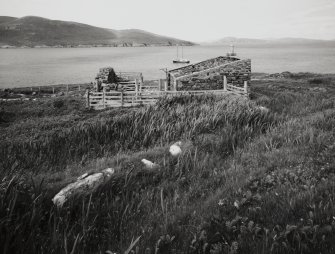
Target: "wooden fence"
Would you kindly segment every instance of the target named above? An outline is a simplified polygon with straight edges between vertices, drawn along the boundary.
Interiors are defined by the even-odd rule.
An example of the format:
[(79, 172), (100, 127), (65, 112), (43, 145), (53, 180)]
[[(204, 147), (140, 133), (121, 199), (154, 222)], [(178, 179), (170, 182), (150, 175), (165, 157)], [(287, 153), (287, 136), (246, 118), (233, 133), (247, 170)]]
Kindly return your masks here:
[(232, 94), (242, 96), (248, 96), (247, 82), (245, 82), (244, 87), (240, 87), (234, 86), (225, 82), (223, 90), (201, 90), (179, 91), (169, 91), (167, 86), (167, 82), (164, 80), (153, 81), (147, 84), (134, 80), (136, 81), (129, 81), (122, 85), (124, 91), (114, 91), (92, 92), (87, 92), (87, 106), (91, 108), (98, 109), (103, 109), (113, 107), (129, 107), (141, 105), (147, 105), (154, 104), (159, 98), (164, 97), (186, 95), (196, 95), (215, 94), (213, 95)]
[(119, 78), (120, 78), (124, 80), (133, 80), (137, 79), (139, 82), (143, 82), (143, 77), (142, 73), (138, 72), (118, 72), (116, 73), (118, 77)]

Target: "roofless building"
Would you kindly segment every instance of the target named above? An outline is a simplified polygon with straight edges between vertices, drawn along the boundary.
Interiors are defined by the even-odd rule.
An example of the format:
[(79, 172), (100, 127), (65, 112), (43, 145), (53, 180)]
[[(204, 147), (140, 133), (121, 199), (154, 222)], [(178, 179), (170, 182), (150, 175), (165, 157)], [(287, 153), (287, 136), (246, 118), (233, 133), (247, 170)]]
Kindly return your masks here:
[(109, 73), (103, 71), (103, 76), (102, 83), (103, 91), (87, 92), (87, 105), (96, 109), (103, 109), (109, 107), (125, 107), (141, 105), (153, 104), (160, 98), (165, 96), (192, 95), (200, 96), (206, 94), (222, 95), (223, 94), (230, 94), (243, 97), (248, 97), (249, 91), (249, 83), (251, 76), (251, 59), (240, 59), (235, 56), (221, 56), (214, 58), (167, 71), (167, 80), (144, 81), (141, 73), (136, 75), (116, 72), (115, 84), (109, 84)]

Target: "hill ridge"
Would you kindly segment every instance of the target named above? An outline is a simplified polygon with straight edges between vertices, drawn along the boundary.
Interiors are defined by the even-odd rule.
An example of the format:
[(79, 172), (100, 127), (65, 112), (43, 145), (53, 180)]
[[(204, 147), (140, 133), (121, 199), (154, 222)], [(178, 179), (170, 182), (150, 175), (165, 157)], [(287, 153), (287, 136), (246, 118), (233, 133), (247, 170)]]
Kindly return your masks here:
[(19, 18), (4, 16), (0, 16), (0, 47), (69, 47), (92, 46), (169, 46), (178, 44), (187, 45), (195, 45), (192, 42), (161, 35), (138, 29), (128, 29), (120, 30), (98, 27), (86, 24), (71, 21), (53, 20), (36, 16), (26, 16)]

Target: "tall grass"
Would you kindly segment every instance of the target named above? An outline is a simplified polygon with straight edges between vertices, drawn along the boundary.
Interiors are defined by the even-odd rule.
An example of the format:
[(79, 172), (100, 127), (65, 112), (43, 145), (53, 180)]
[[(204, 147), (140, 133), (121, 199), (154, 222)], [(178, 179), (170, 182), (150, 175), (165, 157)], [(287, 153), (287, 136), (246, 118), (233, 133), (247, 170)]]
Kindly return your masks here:
[[(293, 91), (286, 93), (275, 89), (259, 90), (254, 102), (222, 97), (182, 97), (162, 100), (153, 107), (116, 112), (105, 112), (61, 130), (44, 132), (28, 141), (21, 138), (12, 143), (1, 144), (1, 163), (3, 175), (0, 187), (0, 253), (103, 253), (107, 250), (119, 253), (129, 250), (130, 245), (136, 253), (309, 253), (333, 253), (335, 248), (334, 191), (334, 137), (335, 114), (332, 94)], [(96, 170), (113, 166), (117, 172), (113, 178), (89, 196), (79, 196), (70, 200), (63, 209), (57, 209), (52, 205), (51, 198), (72, 179), (66, 179), (67, 170)], [(177, 140), (183, 140), (183, 152), (179, 158), (171, 157), (168, 152), (169, 145)], [(139, 162), (143, 158), (150, 159), (161, 166), (156, 170), (148, 170)], [(267, 106), (273, 113), (265, 113), (255, 105)], [(40, 173), (30, 179), (29, 174), (19, 175), (22, 171)]]
[[(206, 153), (213, 152), (218, 157), (225, 158), (246, 141), (254, 136), (262, 133), (276, 122), (275, 115), (263, 113), (245, 100), (209, 96), (200, 98), (183, 97), (171, 99), (163, 99), (154, 106), (115, 115), (109, 119), (100, 119), (86, 123), (82, 122), (68, 129), (30, 140), (15, 140), (15, 142), (4, 142), (1, 146), (1, 165), (3, 175), (24, 169), (35, 172), (57, 170), (64, 170), (67, 165), (94, 158), (112, 156), (122, 151), (127, 152), (153, 148), (157, 146), (166, 146), (170, 143), (181, 139), (198, 144), (200, 150), (206, 148)], [(19, 178), (4, 180), (3, 185), (1, 212), (10, 207), (10, 213), (3, 213), (3, 218), (7, 218), (1, 226), (6, 231), (3, 251), (18, 251), (16, 241), (21, 242), (20, 246), (25, 246), (29, 250), (36, 250), (41, 243), (44, 252), (49, 247), (56, 252), (75, 244), (86, 251), (104, 247), (122, 248), (128, 244), (129, 236), (135, 234), (141, 234), (140, 223), (148, 229), (143, 214), (153, 209), (153, 217), (168, 216), (170, 206), (164, 202), (169, 191), (164, 188), (164, 178), (178, 178), (192, 171), (192, 167), (199, 167), (194, 161), (205, 159), (203, 154), (194, 150), (191, 145), (189, 152), (175, 164), (175, 160), (153, 151), (156, 160), (167, 168), (157, 175), (143, 174), (137, 170), (135, 174), (131, 174), (129, 179), (121, 177), (106, 191), (100, 192), (87, 201), (83, 200), (69, 204), (68, 213), (55, 210), (50, 203), (52, 191), (46, 193), (41, 189), (28, 187), (20, 192), (17, 188), (22, 188)], [(216, 145), (208, 149), (205, 144), (206, 135), (215, 135), (217, 139)], [(39, 236), (45, 240), (34, 243), (29, 240)], [(154, 187), (163, 186), (157, 199)], [(21, 226), (14, 231), (10, 229), (17, 224)], [(132, 170), (126, 165), (125, 172)], [(169, 222), (166, 218), (165, 229)], [(14, 209), (20, 205), (23, 209)], [(30, 231), (28, 225), (35, 228)], [(21, 193), (28, 197), (23, 199)]]
[(80, 162), (98, 157), (111, 156), (121, 151), (145, 149), (158, 144), (164, 145), (179, 139), (193, 140), (200, 134), (225, 131), (227, 142), (227, 152), (234, 146), (244, 142), (248, 138), (263, 131), (276, 121), (273, 115), (265, 114), (253, 107), (249, 102), (237, 99), (230, 100), (207, 97), (201, 99), (193, 100), (189, 103), (184, 103), (185, 98), (172, 99), (183, 103), (176, 103), (170, 100), (162, 100), (158, 105), (117, 115), (108, 119), (98, 119), (94, 122), (88, 122), (83, 121), (63, 131), (49, 132), (45, 135), (39, 136), (29, 140), (7, 140), (0, 146), (0, 168), (9, 169), (12, 165), (17, 164), (17, 168), (28, 169), (35, 171), (48, 169), (53, 170), (63, 169), (72, 162)]

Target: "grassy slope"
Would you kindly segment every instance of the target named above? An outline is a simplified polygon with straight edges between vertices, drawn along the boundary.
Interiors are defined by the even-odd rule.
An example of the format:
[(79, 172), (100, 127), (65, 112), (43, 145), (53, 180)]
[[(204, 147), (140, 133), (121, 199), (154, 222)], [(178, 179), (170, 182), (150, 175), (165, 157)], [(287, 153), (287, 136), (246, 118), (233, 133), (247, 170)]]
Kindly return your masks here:
[[(1, 105), (9, 123), (2, 127), (2, 138), (14, 138), (11, 142), (4, 141), (0, 148), (2, 175), (0, 212), (1, 250), (30, 253), (39, 252), (57, 253), (72, 250), (88, 253), (110, 250), (125, 250), (133, 237), (142, 236), (138, 246), (141, 253), (147, 248), (153, 250), (158, 239), (159, 253), (167, 253), (174, 249), (178, 252), (205, 253), (241, 253), (334, 253), (334, 247), (334, 152), (335, 96), (334, 81), (331, 76), (314, 77), (305, 75), (282, 79), (253, 81), (253, 102), (219, 99), (208, 97), (197, 99), (177, 98), (172, 101), (164, 100), (154, 107), (119, 111), (114, 110), (97, 113), (83, 111), (79, 104), (65, 100), (65, 106), (53, 111), (53, 100), (41, 101), (39, 106), (30, 110), (24, 105)], [(73, 199), (63, 210), (55, 210), (50, 199), (60, 188), (85, 171), (97, 171), (107, 167), (115, 167), (118, 173), (111, 181), (95, 192), (93, 196)], [(178, 158), (172, 158), (168, 153), (169, 144), (180, 139), (184, 141), (183, 154)], [(161, 164), (160, 170), (149, 171), (144, 169), (140, 162), (143, 157)], [(263, 112), (256, 108), (255, 104), (269, 107), (270, 113)], [(30, 172), (34, 172), (33, 185), (30, 179)], [(33, 135), (26, 132), (28, 128), (35, 131)], [(165, 234), (176, 237), (172, 242)]]

